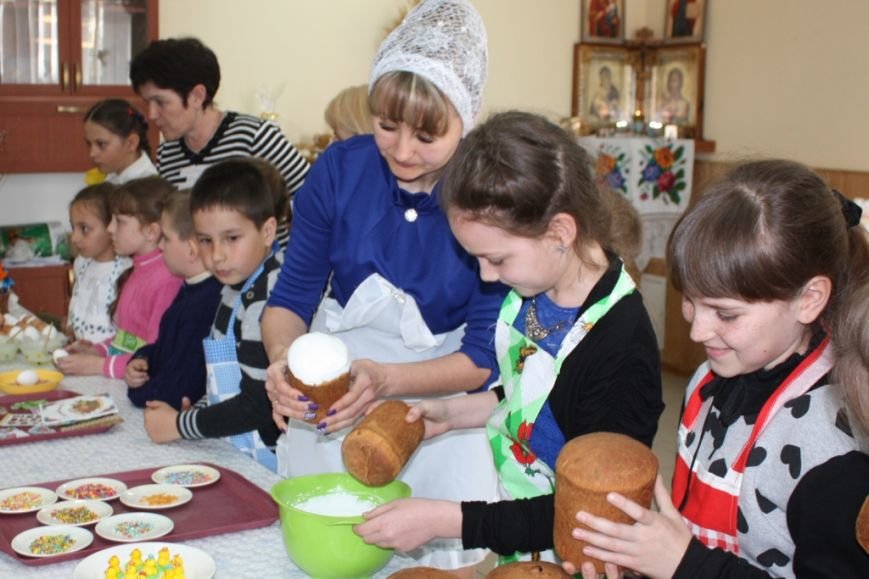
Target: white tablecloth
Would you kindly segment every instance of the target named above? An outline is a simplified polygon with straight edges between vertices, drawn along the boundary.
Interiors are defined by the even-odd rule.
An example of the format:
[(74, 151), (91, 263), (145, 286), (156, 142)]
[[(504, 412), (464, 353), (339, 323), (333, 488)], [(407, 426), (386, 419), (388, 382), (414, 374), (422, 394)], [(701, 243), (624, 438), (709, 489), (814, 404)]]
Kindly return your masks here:
[[(221, 440), (179, 441), (164, 445), (151, 443), (144, 430), (141, 410), (132, 406), (126, 396), (126, 387), (122, 381), (95, 377), (66, 377), (59, 388), (86, 394), (110, 393), (125, 421), (105, 433), (0, 447), (0, 489), (52, 480), (77, 478), (118, 471), (135, 470), (172, 464), (208, 461), (238, 472), (267, 492), (279, 480), (278, 476)], [(308, 576), (294, 566), (284, 549), (279, 523), (253, 530), (212, 536), (183, 542), (211, 554), (216, 563), (218, 578), (302, 578)], [(72, 577), (73, 571), (79, 560), (36, 566), (25, 565), (0, 551), (0, 578), (25, 578), (56, 579)], [(387, 567), (373, 577), (386, 577), (409, 563), (408, 559), (394, 557)], [(0, 364), (0, 371), (22, 369), (26, 364)], [(172, 542), (171, 534), (166, 540)]]

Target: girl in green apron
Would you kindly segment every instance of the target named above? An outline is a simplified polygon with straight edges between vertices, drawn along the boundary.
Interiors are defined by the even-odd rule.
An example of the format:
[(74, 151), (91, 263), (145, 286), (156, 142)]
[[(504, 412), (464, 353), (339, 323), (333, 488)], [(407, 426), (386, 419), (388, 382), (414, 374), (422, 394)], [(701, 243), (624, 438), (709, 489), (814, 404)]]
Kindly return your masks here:
[(566, 132), (539, 116), (511, 111), (493, 117), (466, 137), (448, 170), (441, 199), (455, 237), (470, 254), (477, 257), (483, 281), (501, 281), (513, 288), (502, 306), (494, 334), (502, 385), (495, 390), (459, 398), (423, 401), (411, 410), (407, 420), (425, 419), (428, 438), (456, 429), (486, 425), (503, 501), (496, 503), (401, 500), (373, 510), (356, 530), (366, 541), (407, 551), (435, 538), (461, 537), (465, 548), (489, 547), (507, 560), (552, 548), (554, 464), (561, 447), (571, 438), (594, 431), (622, 432), (651, 446), (662, 408), (659, 357), (654, 332), (637, 290), (617, 254), (619, 247), (634, 240), (612, 239), (609, 193), (598, 191), (591, 174), (589, 157)]

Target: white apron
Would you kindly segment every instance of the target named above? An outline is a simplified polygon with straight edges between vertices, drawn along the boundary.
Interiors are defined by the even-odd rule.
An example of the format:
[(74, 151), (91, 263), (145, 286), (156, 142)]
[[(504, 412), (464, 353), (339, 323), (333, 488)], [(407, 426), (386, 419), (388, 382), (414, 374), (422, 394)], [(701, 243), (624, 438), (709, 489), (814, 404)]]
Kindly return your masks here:
[[(368, 358), (384, 363), (416, 362), (438, 358), (459, 350), (465, 326), (444, 334), (433, 335), (423, 320), (413, 297), (398, 289), (378, 274), (374, 274), (359, 285), (343, 309), (333, 298), (324, 299), (309, 329), (335, 335), (345, 343), (353, 359)], [(498, 499), (498, 484), (488, 441), (483, 427), (451, 432), (422, 443), (398, 477), (410, 486), (414, 497), (461, 501), (493, 501)], [(325, 436), (319, 434), (314, 425), (291, 419), (286, 434), (279, 438), (277, 448), (279, 474), (289, 477), (328, 472), (346, 472), (341, 458), (341, 443), (349, 429)], [(460, 539), (434, 541), (408, 554), (420, 565), (450, 569), (473, 565), (483, 560), (487, 551), (480, 549), (463, 551)]]

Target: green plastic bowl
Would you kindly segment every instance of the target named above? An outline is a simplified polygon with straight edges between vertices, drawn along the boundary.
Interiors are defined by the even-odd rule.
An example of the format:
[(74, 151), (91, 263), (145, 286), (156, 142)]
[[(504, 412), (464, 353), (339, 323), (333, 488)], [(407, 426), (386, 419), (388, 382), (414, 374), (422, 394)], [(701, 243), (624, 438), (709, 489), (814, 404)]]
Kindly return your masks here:
[(314, 497), (338, 492), (356, 495), (362, 499), (379, 505), (396, 499), (410, 497), (411, 488), (399, 480), (380, 487), (369, 487), (362, 484), (346, 473), (312, 475), (283, 480), (272, 487), (271, 494), (279, 506), (281, 525), (284, 545), (290, 557), (299, 568), (312, 577), (320, 579), (359, 578), (368, 577), (387, 564), (394, 551), (367, 544), (353, 532), (352, 526), (363, 521), (361, 516), (332, 516), (309, 513), (294, 507)]

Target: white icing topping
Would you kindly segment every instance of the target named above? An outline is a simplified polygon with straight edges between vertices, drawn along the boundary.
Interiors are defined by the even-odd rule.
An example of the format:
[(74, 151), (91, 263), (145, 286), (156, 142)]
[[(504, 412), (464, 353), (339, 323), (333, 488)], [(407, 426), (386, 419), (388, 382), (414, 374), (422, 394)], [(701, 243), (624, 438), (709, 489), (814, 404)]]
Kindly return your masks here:
[(316, 386), (335, 379), (349, 371), (350, 367), (350, 359), (348, 349), (340, 339), (328, 334), (317, 332), (311, 332), (296, 339), (289, 349), (287, 356), (288, 367), (294, 376), (303, 383), (310, 386)]

